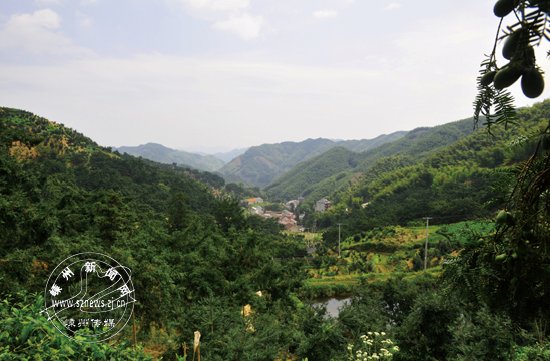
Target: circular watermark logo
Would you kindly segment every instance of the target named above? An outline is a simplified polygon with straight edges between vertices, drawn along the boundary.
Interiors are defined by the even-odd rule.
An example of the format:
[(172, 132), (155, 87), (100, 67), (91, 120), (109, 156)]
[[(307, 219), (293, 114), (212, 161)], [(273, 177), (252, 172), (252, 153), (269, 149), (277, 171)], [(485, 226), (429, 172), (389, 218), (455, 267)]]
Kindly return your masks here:
[(59, 331), (66, 336), (82, 342), (98, 342), (106, 340), (118, 334), (128, 322), (132, 314), (135, 300), (134, 295), (134, 289), (131, 278), (131, 271), (109, 256), (97, 253), (88, 252), (76, 254), (66, 258), (53, 270), (48, 279), (45, 289), (45, 309), (42, 311)]

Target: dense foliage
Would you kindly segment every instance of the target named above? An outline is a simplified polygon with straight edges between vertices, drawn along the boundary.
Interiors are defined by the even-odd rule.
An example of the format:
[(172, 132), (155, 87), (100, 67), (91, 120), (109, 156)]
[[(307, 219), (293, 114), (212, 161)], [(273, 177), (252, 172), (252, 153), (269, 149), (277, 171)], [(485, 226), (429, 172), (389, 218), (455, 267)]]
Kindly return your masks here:
[(488, 135), (484, 129), (479, 129), (471, 134), (454, 141), (446, 147), (439, 148), (420, 157), (412, 158), (409, 153), (380, 158), (372, 164), (370, 170), (353, 183), (333, 196), (332, 200), (338, 203), (329, 211), (310, 219), (310, 223), (316, 222), (321, 228), (332, 227), (337, 223), (344, 223), (347, 235), (359, 232), (364, 229), (383, 225), (406, 224), (430, 215), (435, 223), (446, 223), (464, 220), (491, 217), (496, 211), (504, 206), (511, 190), (509, 186), (514, 182), (517, 167), (535, 151), (540, 133), (544, 128), (550, 113), (550, 101), (546, 101), (529, 108), (522, 109), (518, 112), (521, 122), (514, 126), (492, 129), (492, 135)]
[[(76, 359), (83, 360), (118, 360), (139, 361), (152, 360), (151, 356), (146, 355), (140, 347), (135, 349), (124, 343), (111, 345), (107, 343), (88, 343), (76, 342), (59, 333), (49, 321), (40, 312), (44, 304), (42, 296), (33, 296), (24, 294), (8, 295), (0, 305), (0, 359), (5, 360), (37, 361), (41, 360), (50, 361), (56, 361)], [(75, 335), (76, 340), (82, 340), (83, 336)]]
[[(290, 292), (298, 287), (303, 276), (295, 262), (283, 260), (303, 253), (292, 238), (284, 238), (275, 231), (271, 223), (244, 216), (238, 202), (200, 181), (206, 174), (177, 167), (165, 166), (112, 152), (99, 146), (79, 133), (26, 112), (2, 107), (0, 114), (0, 287), (4, 296), (25, 290), (29, 293), (42, 292), (49, 273), (65, 257), (79, 252), (90, 251), (108, 254), (132, 270), (137, 301), (135, 311), (139, 339), (150, 347), (164, 349), (179, 344), (178, 340), (192, 340), (192, 332), (198, 329), (203, 332), (204, 356), (226, 360), (228, 350), (249, 342), (251, 348), (266, 336), (265, 332), (283, 335), (295, 304), (287, 300)], [(258, 312), (257, 333), (247, 334), (240, 313), (242, 306), (251, 303)], [(281, 336), (279, 340), (271, 339), (270, 348), (261, 352), (274, 355), (298, 342)], [(150, 336), (159, 333), (166, 335), (164, 341)], [(260, 300), (254, 293), (260, 290), (266, 296)], [(29, 317), (38, 318), (33, 309)], [(261, 324), (281, 326), (260, 327)]]
[[(244, 195), (258, 191), (235, 186), (224, 187), (215, 175), (138, 159), (102, 148), (81, 134), (27, 112), (0, 108), (0, 343), (0, 359), (111, 359), (144, 360), (152, 357), (170, 360), (190, 358), (194, 330), (201, 331), (201, 355), (204, 360), (296, 360), (338, 361), (378, 355), (398, 360), (546, 360), (550, 353), (548, 320), (549, 238), (549, 101), (518, 112), (522, 122), (512, 136), (495, 128), (493, 139), (480, 131), (451, 141), (451, 146), (427, 147), (418, 160), (399, 153), (375, 161), (369, 171), (343, 195), (333, 209), (316, 220), (326, 234), (314, 236), (318, 252), (306, 257), (306, 237), (281, 233), (274, 222), (246, 215), (229, 193)], [(110, 343), (86, 345), (67, 338), (55, 331), (40, 312), (44, 284), (55, 265), (69, 255), (86, 251), (106, 253), (131, 269), (136, 295), (135, 319), (137, 346), (133, 345), (132, 327), (128, 327)], [(311, 305), (319, 295), (345, 295), (352, 297), (337, 318), (328, 317), (324, 307)], [(432, 225), (427, 256), (428, 270), (423, 272), (424, 225), (414, 222), (428, 211), (449, 216)], [(493, 215), (494, 208), (507, 204), (494, 222), (480, 220), (440, 226), (456, 214), (461, 219)], [(336, 256), (337, 232), (334, 223), (342, 222), (342, 256)], [(333, 149), (334, 155), (350, 155), (345, 149)], [(369, 332), (374, 330), (385, 337), (377, 341)], [(389, 352), (387, 339), (398, 347)], [(395, 223), (411, 223), (407, 229)]]

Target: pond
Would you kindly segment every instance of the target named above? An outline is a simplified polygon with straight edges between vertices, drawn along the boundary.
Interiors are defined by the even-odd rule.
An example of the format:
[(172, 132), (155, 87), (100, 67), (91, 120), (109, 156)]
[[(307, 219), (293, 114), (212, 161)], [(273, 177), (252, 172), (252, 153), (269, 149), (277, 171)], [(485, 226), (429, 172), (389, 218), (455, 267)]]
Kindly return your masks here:
[(327, 316), (333, 318), (337, 318), (340, 312), (340, 309), (345, 305), (349, 305), (351, 301), (351, 298), (331, 298), (327, 299), (316, 299), (312, 306), (321, 307), (324, 305), (327, 312)]

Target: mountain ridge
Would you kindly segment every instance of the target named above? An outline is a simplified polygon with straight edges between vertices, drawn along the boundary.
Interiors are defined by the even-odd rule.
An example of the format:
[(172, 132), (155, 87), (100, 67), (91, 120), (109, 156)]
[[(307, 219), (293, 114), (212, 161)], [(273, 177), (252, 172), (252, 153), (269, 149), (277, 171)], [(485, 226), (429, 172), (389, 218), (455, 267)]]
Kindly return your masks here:
[(473, 119), (468, 118), (432, 127), (419, 127), (403, 134), (396, 139), (379, 144), (363, 151), (361, 147), (356, 147), (345, 154), (341, 152), (337, 155), (330, 150), (324, 153), (296, 165), (296, 167), (281, 175), (265, 188), (267, 195), (272, 198), (279, 200), (286, 200), (300, 197), (317, 198), (328, 196), (353, 181), (358, 175), (363, 174), (379, 159), (405, 153), (409, 156), (421, 157), (442, 147), (447, 146), (469, 134), (473, 131)]
[(213, 172), (218, 170), (225, 164), (224, 161), (212, 155), (204, 155), (170, 148), (158, 143), (151, 142), (135, 146), (128, 146), (114, 147), (113, 150), (117, 150), (121, 153), (125, 153), (136, 156), (140, 156), (147, 159), (161, 163), (170, 164), (175, 163), (179, 165), (187, 166), (195, 169)]
[(325, 138), (311, 138), (298, 142), (286, 141), (286, 142), (266, 144), (250, 147), (246, 152), (230, 161), (219, 170), (227, 182), (242, 183), (262, 188), (272, 183), (275, 179), (301, 162), (317, 156), (334, 147), (343, 147), (352, 150), (366, 151), (404, 136), (407, 132), (399, 131), (393, 133), (380, 135), (374, 138), (370, 139), (335, 141)]

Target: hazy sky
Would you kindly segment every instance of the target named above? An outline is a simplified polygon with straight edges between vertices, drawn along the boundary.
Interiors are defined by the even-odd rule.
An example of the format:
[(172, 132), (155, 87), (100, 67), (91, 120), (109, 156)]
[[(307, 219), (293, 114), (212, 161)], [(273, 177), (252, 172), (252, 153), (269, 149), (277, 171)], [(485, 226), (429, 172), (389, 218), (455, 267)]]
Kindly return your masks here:
[[(476, 89), (475, 79), (483, 54), (490, 51), (499, 19), (492, 14), (493, 0), (399, 0), (395, 1), (339, 0), (0, 0), (0, 105), (25, 109), (76, 129), (103, 145), (135, 145), (152, 141), (179, 149), (215, 151), (266, 143), (322, 137), (341, 139), (371, 138), (383, 133), (445, 123), (471, 116)], [(513, 88), (519, 107), (532, 103), (522, 96), (518, 82)], [(539, 56), (539, 63), (548, 71), (547, 60)], [(550, 97), (548, 88), (540, 99)]]

